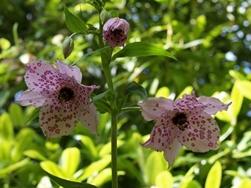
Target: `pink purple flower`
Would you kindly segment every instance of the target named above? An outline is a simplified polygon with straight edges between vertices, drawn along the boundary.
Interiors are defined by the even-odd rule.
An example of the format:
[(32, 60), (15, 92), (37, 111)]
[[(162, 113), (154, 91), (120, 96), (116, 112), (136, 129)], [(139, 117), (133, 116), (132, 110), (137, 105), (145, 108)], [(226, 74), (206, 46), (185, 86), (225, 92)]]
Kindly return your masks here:
[(31, 105), (37, 107), (41, 107), (39, 119), (42, 130), (47, 137), (57, 137), (70, 134), (75, 125), (76, 121), (78, 120), (85, 123), (92, 132), (96, 131), (97, 122), (96, 109), (94, 105), (90, 101), (90, 95), (97, 86), (93, 85), (91, 86), (81, 85), (82, 75), (79, 68), (75, 66), (70, 66), (58, 61), (55, 66), (46, 63), (42, 61), (35, 61), (35, 62), (28, 64), (26, 73), (24, 77), (28, 90), (17, 93), (15, 99), (18, 103), (24, 106)]
[(123, 19), (116, 17), (117, 18), (112, 18), (110, 19), (104, 24), (103, 29), (103, 37), (106, 43), (107, 42), (111, 47), (122, 46), (123, 46), (127, 39), (127, 37), (129, 29), (129, 23), (124, 19)]
[(182, 98), (174, 101), (164, 98), (151, 98), (139, 103), (144, 119), (148, 121), (153, 120), (156, 122), (149, 139), (143, 145), (146, 147), (159, 151), (164, 151), (164, 155), (167, 161), (171, 164), (173, 163), (181, 145), (185, 146), (189, 149), (195, 152), (206, 152), (210, 150), (214, 150), (218, 148), (218, 143), (220, 131), (216, 121), (211, 117), (219, 111), (228, 109), (229, 104), (224, 104), (216, 98), (202, 96), (197, 98), (194, 94), (191, 95), (186, 95)]

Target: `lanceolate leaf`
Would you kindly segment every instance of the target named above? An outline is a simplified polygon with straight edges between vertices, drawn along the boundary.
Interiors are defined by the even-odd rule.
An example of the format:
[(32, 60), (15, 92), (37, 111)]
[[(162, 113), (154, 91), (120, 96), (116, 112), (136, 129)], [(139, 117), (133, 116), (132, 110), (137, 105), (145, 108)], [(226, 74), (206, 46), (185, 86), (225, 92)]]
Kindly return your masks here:
[(80, 182), (76, 182), (64, 179), (61, 178), (53, 175), (46, 170), (46, 168), (43, 168), (43, 165), (41, 165), (42, 168), (51, 179), (56, 183), (61, 186), (65, 188), (96, 188), (96, 187), (90, 184)]
[(121, 57), (135, 57), (152, 56), (165, 56), (173, 59), (176, 60), (176, 59), (171, 53), (167, 51), (162, 47), (158, 45), (150, 43), (144, 42), (134, 42), (136, 43), (131, 43), (127, 45), (121, 50), (114, 55), (113, 58), (114, 59)]
[(65, 15), (65, 22), (67, 27), (70, 31), (74, 33), (75, 32), (77, 33), (82, 32), (86, 32), (87, 28), (85, 22), (82, 20), (77, 16), (72, 13), (71, 13), (66, 7), (64, 11)]
[(221, 183), (222, 171), (222, 167), (220, 162), (218, 161), (217, 160), (210, 170), (207, 177), (205, 185), (205, 188), (220, 188)]

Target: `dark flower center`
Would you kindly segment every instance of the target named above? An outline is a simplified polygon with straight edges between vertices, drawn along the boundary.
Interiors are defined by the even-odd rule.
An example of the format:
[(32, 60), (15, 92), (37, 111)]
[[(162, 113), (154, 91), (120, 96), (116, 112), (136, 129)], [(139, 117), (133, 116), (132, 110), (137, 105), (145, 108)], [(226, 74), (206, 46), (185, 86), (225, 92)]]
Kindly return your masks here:
[(123, 30), (121, 29), (116, 29), (112, 31), (112, 33), (115, 37), (119, 37), (123, 36)]
[(74, 97), (74, 92), (71, 88), (65, 87), (64, 87), (60, 89), (59, 93), (58, 98), (60, 101), (64, 101), (66, 102), (70, 100)]
[(179, 129), (183, 131), (187, 126), (188, 125), (187, 122), (187, 117), (185, 113), (181, 112), (177, 112), (173, 118), (172, 119), (173, 124), (175, 124)]

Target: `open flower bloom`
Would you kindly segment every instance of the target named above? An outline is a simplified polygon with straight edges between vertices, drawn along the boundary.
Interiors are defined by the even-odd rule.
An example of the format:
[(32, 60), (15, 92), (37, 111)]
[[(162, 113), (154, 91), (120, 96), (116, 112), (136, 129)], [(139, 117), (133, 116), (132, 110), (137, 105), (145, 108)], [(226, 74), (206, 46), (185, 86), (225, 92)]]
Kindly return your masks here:
[(127, 39), (127, 37), (129, 29), (129, 24), (125, 19), (121, 19), (117, 17), (116, 18), (112, 18), (110, 19), (104, 24), (103, 29), (103, 37), (105, 41), (106, 42), (113, 48), (117, 46), (123, 46)]
[(179, 149), (183, 145), (195, 152), (206, 152), (210, 150), (214, 150), (218, 148), (218, 142), (220, 131), (216, 121), (211, 116), (222, 110), (227, 110), (229, 105), (224, 104), (216, 98), (202, 96), (197, 98), (194, 94), (190, 95), (186, 95), (182, 98), (175, 101), (164, 98), (150, 98), (138, 104), (141, 108), (144, 119), (148, 121), (153, 120), (156, 122), (149, 139), (144, 144), (144, 146), (159, 151), (164, 151), (164, 155), (167, 161), (171, 164), (173, 163)]
[(24, 77), (29, 90), (18, 92), (15, 97), (15, 101), (24, 106), (31, 105), (37, 107), (41, 107), (39, 121), (44, 134), (49, 137), (57, 137), (70, 134), (77, 120), (84, 122), (91, 131), (95, 133), (97, 124), (96, 109), (94, 105), (90, 101), (90, 94), (98, 87), (94, 85), (90, 86), (81, 85), (82, 75), (79, 68), (75, 66), (71, 66), (57, 61), (56, 67), (41, 61), (37, 61), (32, 63), (28, 64), (26, 73)]

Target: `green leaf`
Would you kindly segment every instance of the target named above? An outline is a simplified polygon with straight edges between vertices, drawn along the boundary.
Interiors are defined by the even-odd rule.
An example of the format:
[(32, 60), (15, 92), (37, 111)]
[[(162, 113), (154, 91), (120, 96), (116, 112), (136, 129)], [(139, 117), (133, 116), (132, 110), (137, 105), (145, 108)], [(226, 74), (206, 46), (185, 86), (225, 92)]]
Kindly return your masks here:
[(69, 178), (66, 174), (66, 173), (63, 172), (57, 164), (51, 161), (47, 160), (48, 161), (44, 161), (40, 163), (41, 168), (45, 171), (55, 176), (66, 179), (70, 179)]
[(30, 160), (28, 159), (24, 159), (22, 160), (12, 164), (11, 165), (4, 168), (0, 169), (0, 177), (6, 176), (7, 175), (11, 175), (12, 172), (25, 166), (28, 165), (28, 164)]
[(42, 168), (51, 179), (59, 185), (65, 188), (94, 188), (96, 187), (90, 184), (84, 183), (83, 183), (72, 181), (65, 179), (59, 177), (54, 175), (51, 173), (51, 169), (47, 167), (49, 166), (43, 162), (42, 162), (41, 166)]
[(196, 180), (192, 180), (189, 182), (188, 183), (186, 187), (187, 188), (201, 188), (202, 187)]
[(251, 89), (251, 82), (246, 80), (237, 80), (235, 84), (236, 84), (236, 86), (239, 90), (242, 95), (247, 98), (251, 100), (251, 91), (250, 93)]
[(241, 94), (239, 89), (238, 88), (237, 83), (239, 82), (235, 82), (235, 83), (232, 89), (231, 96), (232, 103), (229, 110), (231, 119), (231, 124), (236, 124), (236, 121), (242, 105), (243, 99), (243, 95)]
[(183, 91), (179, 94), (177, 98), (181, 98), (183, 95), (187, 94), (191, 94), (193, 90), (193, 87), (191, 86), (187, 86), (187, 87), (183, 89)]
[(211, 168), (208, 174), (205, 185), (205, 188), (220, 188), (221, 183), (222, 171), (222, 167), (220, 162), (218, 161), (216, 161), (214, 165)]
[(89, 177), (94, 175), (105, 168), (106, 166), (110, 164), (111, 160), (111, 156), (110, 155), (106, 155), (108, 156), (105, 156), (101, 159), (98, 161), (96, 161), (92, 163), (87, 167), (85, 168), (83, 174), (78, 178), (81, 182), (82, 181), (88, 178)]
[(75, 172), (80, 162), (80, 152), (78, 148), (74, 147), (70, 148), (68, 148), (63, 151), (60, 160), (60, 165), (63, 171), (69, 175), (72, 176)]
[(25, 121), (24, 117), (25, 117), (20, 106), (14, 103), (12, 103), (9, 108), (9, 111), (11, 119), (14, 125), (24, 125)]
[[(111, 153), (111, 142), (110, 142), (106, 144), (102, 146), (102, 147), (99, 152), (99, 154), (101, 157)], [(124, 141), (118, 139), (117, 142), (117, 148), (118, 148), (124, 144)]]
[(165, 56), (173, 59), (176, 60), (176, 59), (171, 53), (167, 51), (162, 47), (158, 45), (150, 43), (142, 42), (134, 42), (136, 43), (131, 43), (126, 45), (123, 49), (116, 53), (112, 58), (113, 59), (119, 58), (122, 57), (135, 57), (152, 56)]
[(67, 27), (70, 31), (74, 33), (75, 32), (77, 33), (82, 32), (86, 32), (87, 28), (85, 22), (82, 20), (80, 18), (69, 11), (68, 8), (65, 7), (64, 11), (65, 15), (65, 22)]
[(36, 140), (36, 135), (34, 131), (28, 128), (23, 128), (18, 134), (16, 138), (16, 143), (11, 153), (12, 155), (12, 159), (15, 161), (20, 160), (20, 159), (22, 156), (24, 151), (28, 149), (33, 145), (34, 141), (35, 138)]
[(235, 70), (230, 70), (229, 72), (230, 76), (237, 80), (245, 80), (246, 79), (244, 75), (239, 72)]
[(159, 188), (172, 188), (173, 186), (173, 178), (170, 172), (168, 171), (164, 171), (160, 173), (159, 173), (156, 178), (155, 183), (156, 181), (156, 187)]
[(96, 176), (92, 179), (91, 179), (90, 183), (91, 183), (99, 187), (101, 186), (112, 179), (112, 173), (111, 168), (107, 168), (103, 170), (96, 175), (98, 176)]
[(132, 82), (127, 85), (125, 93), (128, 95), (135, 94), (136, 94), (142, 97), (142, 98), (146, 98), (147, 97), (147, 93), (144, 87), (143, 87), (139, 84), (135, 82)]
[(159, 173), (167, 170), (168, 166), (167, 163), (164, 158), (162, 153), (158, 152), (152, 152), (148, 157), (146, 161), (145, 168), (145, 170), (146, 180), (148, 184), (153, 185), (155, 184), (155, 181)]
[(26, 150), (24, 153), (24, 155), (32, 159), (43, 161), (47, 159), (42, 155), (42, 154), (35, 150)]
[(91, 138), (87, 136), (81, 135), (77, 135), (74, 137), (76, 140), (80, 140), (84, 146), (88, 151), (88, 153), (90, 153), (93, 158), (96, 158), (98, 154), (97, 150)]
[(164, 86), (165, 87), (162, 87), (158, 89), (156, 94), (155, 97), (168, 97), (170, 93), (170, 92), (169, 88)]
[(247, 178), (243, 178), (240, 183), (238, 187), (239, 188), (250, 188), (251, 186), (251, 179)]
[(13, 127), (10, 117), (7, 113), (5, 113), (1, 115), (0, 118), (0, 138), (3, 138), (5, 141), (5, 139), (9, 139), (13, 138)]

